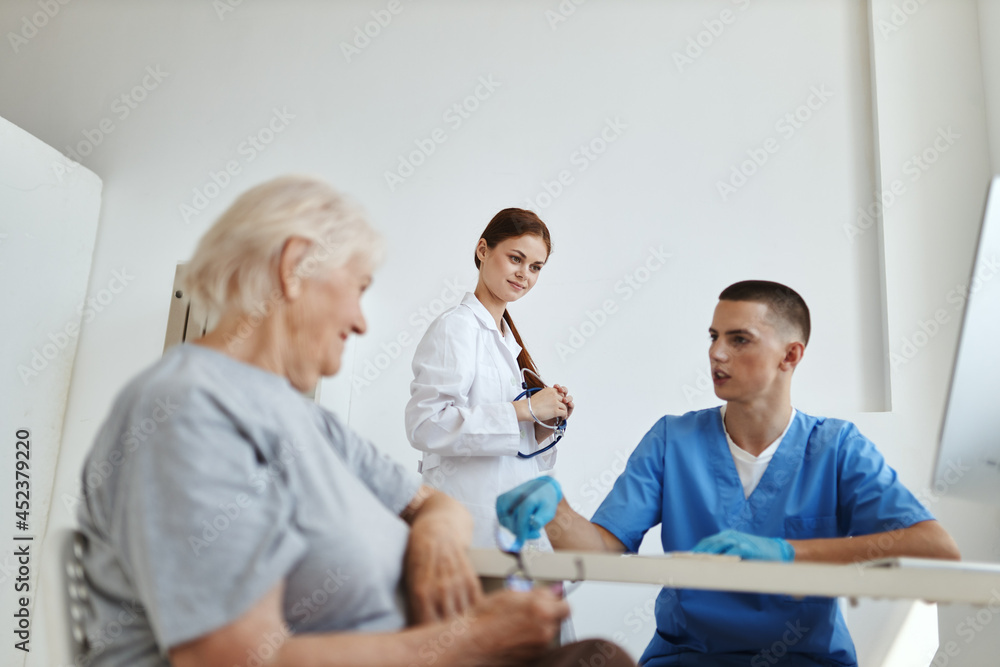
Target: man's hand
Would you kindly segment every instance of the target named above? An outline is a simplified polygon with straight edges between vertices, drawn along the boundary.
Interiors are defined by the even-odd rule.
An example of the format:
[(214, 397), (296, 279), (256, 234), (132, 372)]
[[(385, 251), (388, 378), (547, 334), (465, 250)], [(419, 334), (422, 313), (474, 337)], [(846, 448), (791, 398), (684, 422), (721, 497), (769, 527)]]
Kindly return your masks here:
[(405, 560), (404, 574), (409, 596), (411, 623), (418, 624), (448, 619), (467, 612), (482, 600), (481, 584), (468, 557), (473, 522), (471, 517), (462, 505), (445, 494), (423, 486), (418, 498), (402, 516), (412, 524)]
[(756, 560), (793, 561), (795, 554), (795, 549), (786, 540), (779, 538), (771, 538), (761, 537), (733, 530), (726, 530), (703, 539), (693, 548), (692, 552), (714, 554), (737, 555), (744, 559)]

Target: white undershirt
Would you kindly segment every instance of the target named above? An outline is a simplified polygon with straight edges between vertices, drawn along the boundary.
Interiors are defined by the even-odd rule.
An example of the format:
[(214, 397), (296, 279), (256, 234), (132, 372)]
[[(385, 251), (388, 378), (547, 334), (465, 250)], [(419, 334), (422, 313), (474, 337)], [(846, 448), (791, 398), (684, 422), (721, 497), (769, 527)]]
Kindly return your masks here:
[(744, 491), (745, 497), (749, 497), (758, 484), (780, 443), (788, 431), (796, 415), (796, 411), (793, 407), (789, 421), (781, 435), (756, 457), (739, 447), (730, 436), (725, 426), (726, 404), (721, 407), (720, 412), (726, 439)]

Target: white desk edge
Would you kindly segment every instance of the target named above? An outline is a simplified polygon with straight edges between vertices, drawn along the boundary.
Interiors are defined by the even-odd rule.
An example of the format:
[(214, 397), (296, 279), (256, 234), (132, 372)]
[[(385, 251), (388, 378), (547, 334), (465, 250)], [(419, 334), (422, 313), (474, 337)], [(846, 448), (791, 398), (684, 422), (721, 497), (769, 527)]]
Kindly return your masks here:
[[(929, 602), (1000, 606), (1000, 572), (961, 568), (959, 563), (949, 567), (867, 567), (861, 564), (782, 563), (778, 562), (644, 556), (621, 556), (610, 554), (560, 551), (554, 553), (528, 552), (523, 555), (526, 567), (532, 578), (547, 580), (575, 580), (651, 584), (667, 587), (806, 596), (901, 599), (915, 599)], [(481, 577), (504, 577), (516, 568), (516, 559), (498, 550), (474, 549), (469, 552), (476, 571)]]

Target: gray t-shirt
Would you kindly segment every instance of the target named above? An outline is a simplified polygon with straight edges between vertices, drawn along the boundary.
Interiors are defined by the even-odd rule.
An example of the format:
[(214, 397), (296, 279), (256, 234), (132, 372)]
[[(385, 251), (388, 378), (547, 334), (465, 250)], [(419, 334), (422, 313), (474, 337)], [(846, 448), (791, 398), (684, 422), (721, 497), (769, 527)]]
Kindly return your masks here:
[[(400, 581), (409, 528), (398, 516), (418, 491), (420, 481), (348, 429), (333, 414), (298, 394), (286, 379), (198, 345), (180, 345), (132, 381), (116, 399), (83, 468), (84, 496), (78, 519), (87, 543), (83, 565), (97, 615), (87, 623), (92, 665), (166, 665), (166, 650), (233, 622), (282, 579), (285, 583), (283, 615), (292, 633), (396, 630), (406, 623)], [(275, 644), (281, 636), (263, 640)]]

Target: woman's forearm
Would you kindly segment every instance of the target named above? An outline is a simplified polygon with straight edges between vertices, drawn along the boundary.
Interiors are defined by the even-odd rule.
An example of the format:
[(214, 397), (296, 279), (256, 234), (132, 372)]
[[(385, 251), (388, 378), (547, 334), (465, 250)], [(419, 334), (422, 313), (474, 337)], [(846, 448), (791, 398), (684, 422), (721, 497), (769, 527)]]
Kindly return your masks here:
[(285, 641), (276, 657), (272, 667), (396, 667), (406, 667), (416, 662), (444, 667), (472, 666), (483, 663), (484, 657), (474, 635), (473, 623), (464, 615), (453, 620), (409, 629), (397, 633), (375, 634), (346, 634), (298, 635)]
[(471, 516), (461, 503), (445, 493), (424, 485), (418, 491), (418, 497), (422, 496), (418, 507), (409, 515), (404, 517), (414, 530), (423, 530), (425, 525), (438, 524), (443, 524), (444, 529), (460, 542), (467, 544), (471, 543), (474, 526), (474, 521)]
[(534, 422), (530, 412), (527, 399), (521, 399), (512, 402), (518, 422)]
[(404, 513), (404, 519), (410, 523), (411, 529), (404, 565), (411, 619), (418, 623), (446, 620), (467, 612), (482, 599), (482, 587), (468, 556), (474, 528), (472, 516), (460, 503), (442, 492), (423, 486), (417, 495), (419, 503), (410, 514)]
[(291, 635), (284, 622), (281, 607), (285, 587), (283, 582), (275, 586), (240, 618), (225, 626), (193, 640), (169, 649), (169, 660), (174, 667), (209, 667), (250, 664), (255, 659), (272, 667), (317, 667), (340, 666), (405, 667), (412, 664), (418, 655), (435, 657), (435, 664), (445, 666), (461, 666), (474, 664), (482, 656), (481, 641), (475, 637), (482, 632), (481, 624), (468, 614), (448, 620), (391, 633), (332, 633)]
[(416, 663), (446, 667), (503, 664), (524, 664), (545, 653), (558, 633), (560, 624), (569, 614), (569, 605), (552, 591), (542, 588), (526, 593), (507, 591), (497, 592), (485, 599), (471, 612), (447, 621), (412, 628), (395, 634), (369, 635), (356, 634), (296, 637), (283, 646), (278, 665), (313, 667), (352, 666), (365, 667), (369, 665), (381, 667), (408, 666)]

